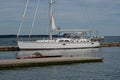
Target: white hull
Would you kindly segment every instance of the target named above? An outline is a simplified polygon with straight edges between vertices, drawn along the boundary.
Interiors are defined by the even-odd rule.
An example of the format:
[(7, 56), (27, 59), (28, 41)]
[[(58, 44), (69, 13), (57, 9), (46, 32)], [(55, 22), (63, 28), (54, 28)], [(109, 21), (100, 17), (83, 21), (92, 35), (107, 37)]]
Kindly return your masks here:
[(96, 41), (97, 42), (70, 42), (66, 43), (68, 42), (64, 43), (58, 42), (60, 43), (56, 42), (43, 42), (29, 41), (18, 41), (18, 45), (21, 50), (40, 50), (44, 49), (42, 50), (53, 49), (71, 49), (86, 48), (91, 48), (100, 47), (100, 43)]

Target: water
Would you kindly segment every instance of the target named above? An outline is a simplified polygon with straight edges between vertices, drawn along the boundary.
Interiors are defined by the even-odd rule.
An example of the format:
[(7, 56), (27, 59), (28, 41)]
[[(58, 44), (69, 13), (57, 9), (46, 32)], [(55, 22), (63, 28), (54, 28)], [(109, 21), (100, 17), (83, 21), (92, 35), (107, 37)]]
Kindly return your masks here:
[(103, 40), (101, 41), (104, 42), (120, 42), (120, 36), (105, 36)]
[[(97, 48), (85, 49), (80, 49), (62, 50), (40, 50), (38, 51), (44, 54), (62, 54), (64, 56), (83, 56), (102, 57), (104, 58), (103, 62), (91, 63), (80, 63), (68, 65), (56, 65), (41, 67), (36, 67), (22, 68), (7, 70), (0, 70), (0, 80), (120, 80), (120, 47), (105, 47), (101, 48)], [(35, 51), (1, 51), (0, 54), (0, 59), (15, 59), (16, 57), (16, 55), (21, 56), (31, 54), (35, 52), (39, 52), (34, 50)]]
[[(120, 80), (120, 62), (119, 64), (120, 58), (120, 47), (109, 47), (107, 48), (102, 48), (92, 49), (86, 50), (88, 49), (82, 50), (78, 50), (80, 49), (74, 50), (58, 50), (58, 53), (62, 53), (64, 54), (69, 52), (70, 54), (74, 54), (76, 53), (82, 56), (93, 56), (104, 57), (104, 61), (103, 62), (93, 63), (82, 63), (67, 65), (57, 65), (42, 67), (37, 67), (23, 68), (19, 69), (5, 70), (1, 70), (0, 73), (0, 80)], [(6, 52), (5, 56), (6, 54), (15, 56), (15, 55), (11, 53), (13, 52), (9, 52), (9, 54)], [(12, 58), (12, 56), (8, 56), (11, 58)], [(16, 53), (15, 51), (14, 53)]]

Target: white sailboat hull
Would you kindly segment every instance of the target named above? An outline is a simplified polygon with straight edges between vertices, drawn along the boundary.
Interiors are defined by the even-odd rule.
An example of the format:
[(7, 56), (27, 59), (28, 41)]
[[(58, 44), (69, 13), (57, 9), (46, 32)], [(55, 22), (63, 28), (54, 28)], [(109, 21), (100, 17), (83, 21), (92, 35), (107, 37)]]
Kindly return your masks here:
[(60, 43), (56, 42), (42, 42), (28, 41), (18, 41), (18, 45), (21, 50), (41, 50), (56, 49), (72, 49), (87, 48), (91, 48), (100, 47), (100, 43), (96, 41), (97, 42), (74, 42), (62, 43), (58, 42)]

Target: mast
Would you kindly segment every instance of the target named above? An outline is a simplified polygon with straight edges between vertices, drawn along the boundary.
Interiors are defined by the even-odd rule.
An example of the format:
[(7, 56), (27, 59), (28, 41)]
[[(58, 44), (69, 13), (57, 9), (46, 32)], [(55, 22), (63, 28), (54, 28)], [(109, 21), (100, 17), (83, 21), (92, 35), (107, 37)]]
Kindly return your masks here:
[(52, 9), (52, 4), (53, 4), (52, 0), (50, 0), (49, 7), (49, 39), (52, 40), (52, 18), (53, 14)]

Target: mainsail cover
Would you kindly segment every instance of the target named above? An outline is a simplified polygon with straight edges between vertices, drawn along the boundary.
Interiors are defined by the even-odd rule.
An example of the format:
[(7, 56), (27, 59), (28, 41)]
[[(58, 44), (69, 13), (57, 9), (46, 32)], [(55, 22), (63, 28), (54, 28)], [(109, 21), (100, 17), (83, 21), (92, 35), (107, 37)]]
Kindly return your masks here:
[(51, 20), (52, 18), (51, 24), (52, 30), (55, 30), (56, 28), (54, 17), (52, 16)]

